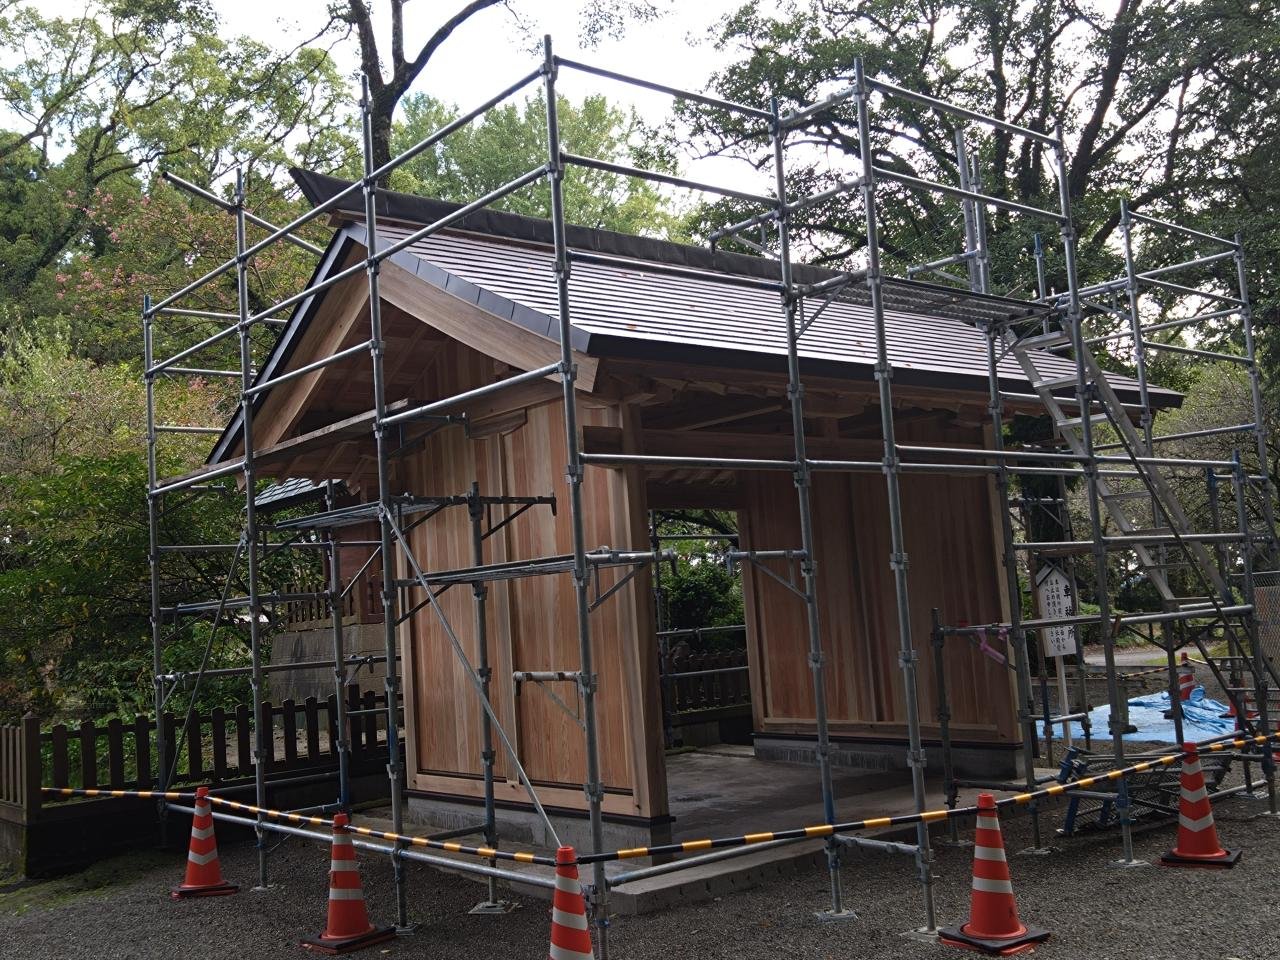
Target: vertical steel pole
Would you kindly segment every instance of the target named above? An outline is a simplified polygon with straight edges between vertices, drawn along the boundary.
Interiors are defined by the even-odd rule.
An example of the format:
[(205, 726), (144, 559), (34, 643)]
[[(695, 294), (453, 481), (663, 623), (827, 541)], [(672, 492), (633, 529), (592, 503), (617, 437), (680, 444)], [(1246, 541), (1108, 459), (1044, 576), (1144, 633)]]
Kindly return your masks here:
[[(894, 572), (900, 652), (909, 743), (907, 761), (911, 768), (914, 800), (917, 812), (924, 812), (926, 805), (924, 770), (925, 760), (920, 729), (916, 675), (917, 655), (913, 643), (907, 577), (908, 566), (899, 487), (899, 460), (896, 448), (891, 380), (892, 370), (888, 355), (887, 335), (881, 286), (875, 179), (871, 141), (869, 93), (862, 60), (855, 60), (855, 90), (862, 169), (862, 187), (867, 229), (867, 262), (866, 277), (875, 327), (877, 356), (875, 372), (879, 395), (891, 544), (890, 564)], [(935, 921), (929, 828), (926, 822), (916, 824), (918, 853), (917, 864), (924, 897), (928, 932), (935, 930)]]
[[(372, 107), (368, 76), (362, 78), (363, 191), (367, 247), (366, 270), (369, 290), (370, 344), (372, 375), (382, 569), (382, 598), (386, 668), (386, 713), (388, 760), (387, 766), (391, 804), (392, 832), (402, 833), (404, 780), (399, 737), (399, 680), (397, 656), (397, 626), (396, 551), (387, 430), (384, 422), (386, 415), (386, 390), (380, 302), (377, 221), (376, 181), (374, 177)], [(401, 843), (397, 842), (391, 857), (396, 891), (398, 932), (408, 932), (407, 894)]]
[[(477, 657), (476, 672), (481, 682), (483, 700), (481, 712), (483, 777), (484, 781), (484, 835), (486, 844), (493, 849), (497, 844), (494, 777), (495, 757), (491, 717), (483, 705), (490, 701), (492, 669), (490, 665), (487, 637), (487, 589), (484, 582), (477, 580), (472, 585)], [(468, 498), (468, 512), (471, 528), (472, 564), (477, 567), (483, 565), (483, 552), (485, 507), (481, 500), (478, 481), (473, 481)], [(498, 897), (496, 877), (489, 876), (487, 880), (487, 899), (472, 909), (472, 913), (507, 913), (510, 907)], [(489, 865), (497, 867), (497, 860), (491, 860)]]
[[(976, 258), (978, 244), (977, 240), (976, 205), (973, 200), (966, 198), (961, 201), (966, 262), (970, 289), (975, 292), (982, 291), (982, 279), (979, 265)], [(964, 127), (960, 126), (955, 131), (955, 142), (959, 183), (961, 189), (968, 191), (973, 189), (969, 174), (970, 170)]]
[[(814, 701), (816, 740), (815, 748), (826, 823), (837, 823), (831, 765), (829, 727), (817, 586), (815, 539), (812, 514), (812, 477), (807, 455), (804, 418), (803, 390), (799, 359), (798, 299), (794, 293), (790, 243), (790, 215), (787, 210), (784, 153), (785, 133), (781, 125), (778, 104), (775, 97), (771, 102), (772, 120), (771, 127), (778, 223), (780, 278), (783, 286), (782, 303), (787, 342), (788, 388), (796, 465), (794, 483), (797, 493), (802, 552), (801, 569), (805, 586), (804, 597)], [(840, 872), (840, 846), (831, 838), (826, 848), (832, 906), (830, 911), (819, 915), (828, 918), (846, 918), (855, 915), (843, 907)]]
[[(339, 793), (338, 804), (345, 811), (350, 811), (350, 744), (348, 736), (346, 709), (346, 676), (340, 542), (333, 529), (329, 527), (326, 531), (328, 574), (328, 585), (331, 621), (336, 707), (335, 725), (337, 740), (333, 746), (338, 758)], [(326, 482), (326, 507), (331, 510), (336, 506), (333, 480)]]
[[(1256, 600), (1253, 564), (1253, 544), (1249, 534), (1248, 512), (1246, 503), (1247, 477), (1239, 449), (1233, 452), (1234, 467), (1232, 476), (1236, 501), (1237, 522), (1239, 529), (1246, 538), (1242, 543), (1241, 560), (1243, 602), (1253, 607)], [(1258, 641), (1256, 612), (1251, 612), (1243, 617), (1243, 625), (1250, 642), (1255, 680), (1255, 704), (1258, 711), (1257, 733), (1268, 737), (1271, 732), (1269, 694), (1269, 679), (1260, 643)], [(1261, 767), (1266, 784), (1269, 815), (1277, 815), (1277, 796), (1275, 780), (1275, 764), (1272, 745), (1268, 739), (1261, 749)]]
[[(1057, 140), (1053, 146), (1055, 174), (1058, 184), (1061, 214), (1061, 228), (1068, 299), (1067, 324), (1076, 365), (1077, 396), (1081, 418), (1082, 442), (1088, 458), (1081, 466), (1085, 476), (1095, 574), (1096, 601), (1099, 608), (1098, 620), (1104, 652), (1108, 698), (1110, 709), (1109, 724), (1116, 766), (1124, 766), (1124, 722), (1122, 716), (1121, 695), (1116, 674), (1114, 642), (1110, 627), (1111, 619), (1108, 577), (1108, 553), (1103, 539), (1098, 470), (1090, 416), (1095, 396), (1095, 386), (1091, 384), (1084, 358), (1083, 316), (1078, 284), (1076, 257), (1076, 239), (1071, 212), (1071, 203), (1062, 133), (1059, 127)], [(1130, 807), (1122, 779), (1116, 803), (1122, 830), (1123, 856), (1120, 865), (1135, 866), (1143, 863), (1134, 859)]]
[[(988, 323), (986, 332), (989, 391), (989, 408), (992, 430), (992, 449), (999, 454), (995, 479), (999, 501), (1000, 525), (1002, 540), (1002, 563), (1009, 602), (1010, 628), (1010, 644), (1013, 652), (1015, 680), (1018, 702), (1018, 718), (1022, 731), (1022, 752), (1026, 789), (1028, 793), (1036, 791), (1035, 759), (1037, 738), (1028, 655), (1027, 636), (1022, 624), (1021, 591), (1018, 572), (1018, 558), (1012, 546), (1015, 540), (1011, 515), (1008, 461), (1004, 456), (1003, 423), (1003, 406), (999, 382), (997, 345), (1000, 338), (994, 323)], [(1033, 800), (1028, 806), (1032, 827), (1032, 851), (1043, 851), (1038, 806)]]
[[(150, 613), (149, 618), (153, 650), (152, 667), (155, 709), (156, 756), (156, 790), (163, 792), (168, 788), (168, 760), (162, 718), (165, 702), (163, 675), (163, 645), (161, 615), (161, 579), (159, 541), (159, 502), (154, 490), (158, 483), (156, 415), (155, 410), (155, 376), (151, 371), (154, 361), (153, 322), (150, 312), (150, 294), (144, 296), (142, 312), (144, 348), (144, 371), (146, 419), (147, 477), (147, 501), (149, 540)], [(162, 800), (158, 805), (162, 843), (165, 839), (165, 829), (168, 807)]]
[[(955, 784), (954, 767), (950, 731), (950, 710), (946, 680), (945, 657), (945, 645), (946, 637), (938, 608), (931, 608), (932, 625), (931, 640), (933, 647), (937, 709), (942, 756), (944, 796), (947, 807), (954, 808), (958, 798), (958, 790)], [(957, 817), (949, 817), (947, 821), (948, 835), (944, 843), (953, 846), (959, 846), (963, 843), (959, 837)]]
[[(253, 396), (248, 392), (254, 379), (249, 301), (248, 261), (246, 257), (245, 179), (242, 169), (236, 169), (235, 211), (237, 258), (236, 268), (241, 385), (240, 407), (242, 426), (245, 505), (244, 533), (246, 544), (248, 611), (251, 660), (251, 685), (254, 738), (253, 756), (256, 806), (267, 807), (265, 775), (269, 752), (273, 747), (270, 725), (264, 727), (261, 714), (266, 681), (262, 670), (261, 632), (262, 609), (259, 597), (259, 549), (256, 509), (256, 486)], [(262, 814), (257, 814), (256, 834), (259, 872), (257, 890), (268, 889), (266, 830)]]
[[(558, 333), (561, 351), (561, 374), (567, 459), (566, 478), (569, 494), (580, 663), (578, 682), (582, 702), (586, 757), (584, 791), (587, 799), (593, 853), (604, 852), (602, 805), (603, 797), (600, 768), (596, 708), (597, 677), (594, 671), (590, 623), (589, 573), (586, 554), (583, 508), (583, 465), (580, 455), (576, 390), (576, 370), (572, 353), (572, 331), (569, 289), (570, 266), (566, 239), (563, 191), (564, 165), (561, 153), (556, 93), (557, 66), (549, 34), (544, 39), (544, 69), (548, 140), (548, 178), (550, 190), (558, 311)], [(609, 892), (603, 862), (597, 862), (593, 868), (594, 919), (597, 947), (601, 960), (608, 960)]]
[[(660, 695), (665, 747), (669, 750), (675, 743), (674, 720), (674, 682), (669, 676), (670, 637), (665, 633), (668, 627), (665, 594), (662, 578), (662, 563), (654, 563), (652, 576), (659, 663)], [(661, 545), (657, 511), (649, 510), (650, 546), (654, 556), (659, 556)]]

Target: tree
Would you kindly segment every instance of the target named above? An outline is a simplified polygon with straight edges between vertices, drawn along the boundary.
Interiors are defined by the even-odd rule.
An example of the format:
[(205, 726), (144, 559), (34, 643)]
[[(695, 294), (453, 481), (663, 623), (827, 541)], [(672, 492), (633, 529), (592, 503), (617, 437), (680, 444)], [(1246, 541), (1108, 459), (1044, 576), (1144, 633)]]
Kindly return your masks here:
[[(547, 163), (545, 98), (539, 94), (520, 104), (499, 105), (478, 121), (457, 131), (434, 149), (423, 152), (392, 173), (391, 186), (416, 194), (467, 203)], [(637, 234), (672, 236), (681, 225), (653, 184), (598, 170), (570, 167), (564, 179), (565, 214), (570, 223)], [(670, 163), (652, 155), (644, 127), (636, 113), (612, 107), (604, 97), (592, 94), (578, 106), (560, 97), (558, 108), (564, 149), (608, 160), (672, 170)], [(404, 102), (404, 120), (393, 127), (393, 149), (403, 151), (456, 117), (458, 110), (424, 94), (411, 94)], [(531, 216), (550, 217), (550, 194), (545, 182), (507, 196), (495, 206)]]
[[(711, 85), (724, 97), (758, 104), (764, 94), (777, 94), (785, 111), (813, 102), (851, 79), (852, 62), (862, 56), (869, 74), (1047, 134), (1061, 123), (1068, 149), (1067, 181), (1080, 234), (1083, 280), (1115, 276), (1121, 269), (1113, 244), (1120, 197), (1127, 197), (1132, 208), (1176, 219), (1226, 200), (1238, 208), (1241, 172), (1271, 153), (1254, 139), (1267, 96), (1280, 82), (1280, 60), (1262, 55), (1253, 37), (1259, 30), (1273, 49), (1275, 27), (1260, 22), (1256, 10), (1224, 0), (1183, 0), (1173, 4), (1124, 0), (1108, 13), (1067, 0), (847, 2), (802, 2), (772, 17), (759, 2), (746, 3), (712, 30), (718, 48), (739, 50), (742, 57), (714, 77)], [(908, 101), (877, 101), (871, 148), (876, 164), (911, 175), (954, 180), (955, 136), (962, 122)], [(954, 203), (884, 185), (882, 242), (889, 270), (958, 251), (960, 221)], [(984, 191), (1035, 206), (1056, 207), (1045, 146), (998, 131), (981, 133), (963, 123), (982, 166)], [(859, 148), (853, 104), (848, 102), (821, 112), (803, 136), (813, 161), (792, 166), (791, 185), (795, 192), (829, 186), (852, 170), (831, 159), (856, 156)], [(856, 204), (830, 204), (799, 220), (800, 235), (823, 258), (838, 263), (857, 259), (866, 241)], [(689, 110), (690, 142), (703, 152), (736, 155), (761, 168), (772, 161), (764, 142), (737, 119)], [(1026, 288), (1031, 225), (999, 213), (993, 217), (992, 243), (999, 289)], [(702, 211), (703, 230), (738, 217), (745, 211), (737, 204), (721, 203)]]
[(117, 0), (91, 5), (73, 20), (44, 16), (32, 5), (10, 5), (0, 16), (0, 102), (16, 129), (0, 133), (0, 256), (0, 294), (20, 302), (48, 270), (79, 250), (99, 251), (107, 234), (88, 223), (94, 199), (103, 193), (137, 197), (142, 183), (163, 166), (207, 186), (223, 178), (233, 165), (246, 164), (253, 180), (275, 181), (290, 163), (336, 163), (346, 118), (337, 107), (344, 92), (326, 50), (306, 46), (277, 52), (250, 38), (221, 38), (208, 4), (194, 0)]
[[(384, 57), (378, 46), (372, 4), (366, 0), (334, 0), (330, 9), (333, 22), (342, 23), (355, 32), (360, 50), (361, 70), (369, 81), (371, 114), (372, 156), (374, 169), (380, 168), (391, 160), (393, 119), (397, 106), (440, 47), (463, 25), (492, 8), (502, 8), (519, 21), (519, 5), (506, 0), (472, 0), (456, 10), (410, 56), (406, 43), (404, 17), (405, 0), (390, 0), (390, 40), (391, 56), (388, 75), (383, 72)], [(661, 13), (660, 3), (649, 0), (590, 0), (582, 6), (581, 31), (585, 40), (594, 41), (605, 35), (619, 36), (628, 22), (653, 19)]]

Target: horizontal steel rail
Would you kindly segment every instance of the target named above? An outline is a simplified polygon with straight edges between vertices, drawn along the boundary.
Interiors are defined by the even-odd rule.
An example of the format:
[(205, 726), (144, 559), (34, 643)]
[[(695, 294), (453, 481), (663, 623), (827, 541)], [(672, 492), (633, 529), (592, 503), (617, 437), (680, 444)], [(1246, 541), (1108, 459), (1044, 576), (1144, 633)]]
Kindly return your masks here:
[(166, 424), (157, 424), (154, 429), (158, 432), (163, 433), (220, 435), (224, 432), (222, 428), (215, 427), (193, 426)]
[(557, 362), (505, 378), (499, 381), (417, 407), (397, 413), (382, 420), (384, 427), (436, 415), (450, 408), (499, 393), (509, 388), (530, 382), (541, 380), (561, 373), (561, 363)]
[[(417, 850), (395, 848), (353, 837), (352, 844), (355, 848), (389, 856), (394, 859), (412, 860), (440, 868), (551, 889), (555, 888), (554, 880), (543, 876), (522, 873), (470, 862), (429, 855)], [(248, 818), (215, 810), (211, 814), (214, 819), (280, 834), (301, 837), (326, 845), (332, 845), (332, 833), (320, 833), (300, 827)], [(167, 807), (177, 812), (194, 813), (194, 808), (168, 802)], [(314, 817), (304, 819), (317, 825), (331, 827), (331, 821)], [(356, 827), (349, 827), (347, 833), (360, 833)], [(210, 801), (217, 799), (211, 795)]]
[[(539, 67), (474, 109), (450, 122), (371, 173), (367, 179), (374, 181), (381, 180), (395, 169), (417, 156), (441, 140), (470, 123), (541, 76), (543, 68)], [(362, 179), (352, 183), (306, 212), (245, 249), (243, 257), (248, 260), (279, 240), (290, 235), (301, 227), (338, 206), (347, 198), (363, 191), (366, 180)], [(175, 293), (152, 305), (145, 315), (151, 316), (235, 267), (238, 260), (233, 258)], [(261, 315), (249, 322), (260, 322), (268, 317)], [(365, 269), (365, 264), (358, 264), (358, 272)]]
[(746, 230), (775, 221), (778, 217), (778, 211), (774, 209), (755, 215), (713, 231), (708, 235), (708, 244), (713, 247), (722, 239), (734, 236)]
[(143, 373), (148, 376), (153, 376), (176, 364), (180, 361), (229, 337), (239, 332), (238, 325), (233, 325), (222, 329), (199, 342), (186, 348), (164, 360), (160, 361)]
[(558, 56), (552, 58), (556, 65), (566, 67), (570, 69), (666, 94), (676, 98), (738, 113), (772, 122), (772, 114), (765, 110), (735, 102), (677, 88)]
[(265, 381), (255, 384), (244, 391), (245, 396), (255, 396), (267, 391), (276, 386), (322, 370), (333, 364), (367, 352), (370, 348), (372, 341), (364, 341), (328, 355)]
[[(1151, 443), (1167, 442), (1213, 436), (1251, 432), (1258, 426), (1253, 423), (1242, 424), (1202, 429), (1170, 434), (1152, 436)], [(1124, 445), (1120, 443), (1110, 443), (1094, 446), (1098, 450), (1122, 448)]]
[[(236, 204), (225, 200), (210, 192), (168, 171), (161, 174), (164, 179), (194, 195), (228, 212), (234, 213), (238, 209)], [(323, 249), (291, 233), (284, 235), (283, 239), (292, 244), (317, 256), (323, 255)], [(243, 215), (247, 221), (270, 231), (278, 231), (277, 227), (268, 221), (246, 210)]]
[(762, 278), (714, 271), (619, 257), (570, 248), (567, 252), (570, 261), (663, 275), (778, 292), (784, 290), (781, 282)]
[[(183, 680), (188, 677), (202, 677), (206, 679), (228, 678), (249, 675), (253, 672), (251, 666), (207, 669), (203, 671), (181, 671), (161, 674), (156, 677), (171, 682)], [(330, 658), (325, 660), (303, 661), (295, 661), (286, 663), (264, 664), (260, 668), (264, 673), (283, 672), (307, 669), (334, 669), (334, 660)], [(342, 661), (344, 666), (353, 666), (357, 667), (386, 662), (385, 655), (350, 655)], [(383, 713), (381, 706), (377, 712)]]
[(876, 166), (872, 168), (877, 177), (922, 190), (938, 192), (952, 196), (1051, 221), (1060, 224), (1065, 223), (1066, 219), (1061, 213), (1044, 209), (934, 181)]
[(249, 317), (246, 323), (256, 324), (283, 310), (293, 306), (353, 276), (366, 274), (370, 262), (379, 263), (433, 234), (540, 178), (545, 175), (545, 168), (537, 168), (426, 226), (419, 229), (398, 241), (369, 255), (366, 260), (352, 265)]
[(886, 81), (874, 78), (866, 78), (868, 87), (885, 95), (903, 99), (976, 122), (1012, 134), (1034, 140), (1050, 146), (1060, 145), (1060, 138), (1035, 130), (1017, 125), (971, 109), (901, 87)]
[(188, 376), (242, 378), (242, 373), (239, 369), (230, 370), (226, 369), (204, 368), (174, 367), (167, 367), (163, 370), (159, 371), (157, 375), (174, 376), (186, 375)]
[(176, 316), (201, 319), (214, 319), (238, 323), (239, 315), (226, 312), (187, 308), (168, 307), (158, 310), (157, 314), (168, 316)]
[(777, 206), (776, 198), (692, 180), (675, 175), (568, 153), (561, 153), (561, 161), (567, 164), (665, 184), (734, 198), (764, 206)]
[(1130, 210), (1129, 215), (1131, 219), (1179, 232), (1189, 236), (1221, 244), (1234, 250), (1238, 248), (1238, 244), (1234, 241), (1163, 220)]
[(1247, 366), (1253, 363), (1247, 356), (1230, 354), (1203, 350), (1162, 343), (1155, 341), (1144, 341), (1144, 345), (1149, 349), (1160, 350), (1222, 361), (1240, 363)]
[(715, 469), (794, 470), (797, 465), (795, 461), (789, 460), (739, 458), (721, 458), (686, 456), (671, 456), (636, 454), (604, 454), (583, 452), (579, 458), (584, 464), (608, 467), (635, 466), (657, 468), (674, 467)]
[(200, 473), (196, 475), (158, 485), (151, 488), (149, 492), (150, 496), (157, 496), (178, 490), (185, 489), (209, 480), (234, 474), (243, 471), (245, 465), (244, 460), (240, 459)]

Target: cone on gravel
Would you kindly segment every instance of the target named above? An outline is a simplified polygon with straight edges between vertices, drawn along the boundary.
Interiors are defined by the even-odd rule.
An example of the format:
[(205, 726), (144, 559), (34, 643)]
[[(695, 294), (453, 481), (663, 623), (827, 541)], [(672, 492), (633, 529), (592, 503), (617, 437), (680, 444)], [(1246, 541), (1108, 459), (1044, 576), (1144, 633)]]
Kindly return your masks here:
[(177, 900), (197, 897), (227, 895), (238, 892), (238, 886), (226, 882), (222, 875), (218, 855), (213, 820), (207, 786), (197, 787), (187, 863), (183, 883), (171, 891), (171, 898)]
[(556, 855), (555, 888), (553, 898), (549, 956), (550, 960), (595, 960), (586, 913), (585, 902), (578, 874), (576, 854), (572, 846), (560, 846)]
[(334, 816), (329, 879), (329, 895), (326, 927), (318, 938), (301, 941), (306, 949), (325, 954), (339, 954), (357, 950), (392, 939), (396, 935), (393, 928), (376, 928), (370, 921), (363, 896), (354, 846), (347, 830), (350, 817), (340, 811)]
[(1189, 660), (1187, 652), (1182, 652), (1178, 672), (1179, 699), (1184, 702), (1190, 701), (1195, 685), (1195, 678), (1194, 669)]
[(974, 853), (970, 920), (958, 928), (946, 928), (939, 931), (939, 939), (945, 945), (973, 950), (991, 955), (1006, 956), (1029, 951), (1049, 937), (1048, 931), (1029, 928), (1020, 922), (1012, 888), (994, 796), (985, 792), (978, 797)]
[(1196, 745), (1192, 743), (1184, 743), (1180, 782), (1179, 829), (1175, 848), (1162, 856), (1160, 862), (1166, 866), (1230, 868), (1238, 861), (1241, 851), (1226, 851), (1220, 846)]

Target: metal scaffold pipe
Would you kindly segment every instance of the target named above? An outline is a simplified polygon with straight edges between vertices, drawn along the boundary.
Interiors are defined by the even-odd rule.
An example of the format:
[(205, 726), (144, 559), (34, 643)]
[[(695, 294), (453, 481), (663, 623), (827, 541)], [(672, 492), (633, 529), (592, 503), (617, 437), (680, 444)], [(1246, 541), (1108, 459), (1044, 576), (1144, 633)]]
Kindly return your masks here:
[[(857, 108), (859, 149), (862, 165), (864, 211), (866, 219), (867, 257), (866, 278), (876, 336), (875, 376), (878, 388), (890, 533), (890, 563), (894, 576), (900, 656), (908, 734), (908, 763), (911, 768), (914, 806), (917, 812), (924, 811), (926, 804), (924, 771), (925, 759), (921, 737), (916, 673), (917, 657), (913, 642), (907, 570), (908, 566), (900, 494), (899, 471), (886, 321), (882, 289), (876, 192), (877, 170), (874, 166), (871, 140), (870, 91), (862, 58), (855, 60), (855, 103)], [(926, 931), (932, 932), (936, 927), (929, 829), (925, 821), (917, 822), (917, 864), (926, 913)]]
[[(806, 451), (803, 394), (799, 356), (799, 330), (790, 245), (790, 214), (787, 209), (784, 155), (785, 132), (775, 98), (771, 103), (772, 137), (779, 245), (779, 269), (784, 290), (782, 305), (787, 347), (788, 392), (795, 458), (794, 483), (797, 493), (802, 553), (801, 568), (815, 711), (816, 752), (825, 818), (832, 824), (836, 820), (835, 798), (831, 766), (829, 731), (822, 638), (817, 591), (818, 585), (812, 510), (812, 475)], [(832, 903), (830, 917), (842, 917), (852, 914), (842, 904), (839, 846), (828, 840), (826, 851)]]
[[(374, 430), (377, 466), (378, 515), (381, 545), (383, 627), (387, 668), (385, 682), (388, 761), (392, 831), (399, 834), (403, 828), (404, 783), (399, 736), (399, 674), (397, 664), (397, 593), (395, 581), (393, 517), (394, 499), (391, 488), (387, 418), (386, 384), (379, 276), (376, 181), (374, 165), (372, 105), (368, 76), (362, 78), (362, 104), (363, 185), (367, 259), (365, 266), (369, 291), (370, 353), (374, 407)], [(396, 895), (397, 928), (409, 929), (406, 882), (401, 857), (394, 856), (393, 872)]]
[[(587, 800), (592, 847), (596, 854), (604, 849), (603, 814), (603, 788), (601, 779), (596, 708), (597, 679), (594, 669), (590, 622), (590, 581), (583, 512), (583, 464), (580, 450), (576, 388), (576, 367), (573, 362), (571, 313), (569, 287), (570, 265), (566, 232), (563, 190), (564, 171), (556, 97), (557, 67), (550, 36), (544, 37), (543, 62), (548, 152), (547, 176), (550, 188), (559, 345), (561, 351), (563, 411), (567, 459), (566, 474), (569, 496), (580, 671), (578, 683), (582, 704), (582, 722), (585, 735), (586, 766), (584, 788)], [(600, 960), (609, 960), (609, 906), (608, 885), (603, 863), (593, 867), (594, 923)]]

